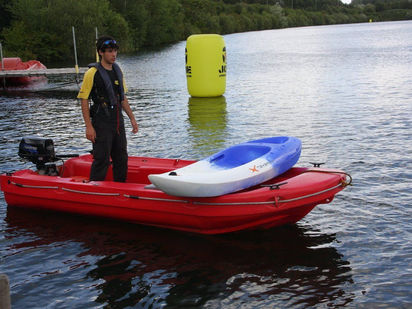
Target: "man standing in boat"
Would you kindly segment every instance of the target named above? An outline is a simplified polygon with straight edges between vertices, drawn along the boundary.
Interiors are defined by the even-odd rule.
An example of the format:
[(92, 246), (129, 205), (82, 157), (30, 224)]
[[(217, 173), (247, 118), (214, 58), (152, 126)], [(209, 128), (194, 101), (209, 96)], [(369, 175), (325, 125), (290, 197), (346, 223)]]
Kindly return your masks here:
[[(111, 157), (113, 166), (113, 180), (119, 182), (125, 182), (127, 174), (127, 165), (128, 161), (127, 144), (122, 110), (124, 110), (129, 118), (133, 129), (132, 133), (138, 133), (138, 126), (125, 94), (127, 90), (124, 80), (122, 72), (116, 62), (118, 47), (117, 43), (112, 37), (106, 36), (101, 36), (96, 43), (96, 48), (99, 55), (100, 62), (90, 65), (90, 69), (85, 73), (83, 82), (78, 97), (81, 101), (82, 112), (86, 128), (86, 136), (93, 144), (93, 161), (90, 174), (90, 181), (102, 181), (105, 179)], [(92, 99), (93, 105), (89, 108), (89, 99)]]

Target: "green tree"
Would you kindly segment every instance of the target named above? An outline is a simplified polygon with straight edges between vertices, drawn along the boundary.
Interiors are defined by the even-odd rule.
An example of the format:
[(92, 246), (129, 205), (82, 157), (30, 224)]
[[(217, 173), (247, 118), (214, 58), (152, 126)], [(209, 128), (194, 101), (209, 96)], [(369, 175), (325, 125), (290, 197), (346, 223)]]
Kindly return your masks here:
[(24, 59), (33, 58), (47, 62), (73, 58), (73, 45), (71, 27), (75, 25), (78, 53), (80, 58), (94, 59), (95, 51), (95, 26), (101, 34), (113, 35), (118, 41), (122, 51), (133, 51), (146, 47), (153, 47), (186, 39), (189, 35), (197, 33), (218, 33), (222, 34), (246, 31), (301, 26), (359, 22), (364, 22), (370, 20), (389, 20), (412, 19), (412, 0), (353, 0), (350, 5), (345, 5), (339, 0), (86, 0), (8, 0), (0, 0), (0, 36), (7, 56), (19, 56)]
[(75, 26), (77, 49), (79, 57), (93, 57), (95, 50), (95, 27), (98, 27), (100, 33), (105, 33), (115, 36), (127, 49), (128, 43), (128, 26), (123, 17), (110, 9), (108, 0), (91, 0), (87, 1), (73, 0), (39, 0), (35, 1), (27, 0), (14, 0), (10, 5), (10, 11), (13, 15), (14, 20), (9, 28), (4, 29), (3, 33), (6, 43), (6, 49), (8, 54), (22, 57), (23, 59), (34, 58), (46, 62), (73, 58), (72, 26)]
[(272, 28), (283, 28), (287, 27), (288, 23), (287, 19), (284, 12), (283, 8), (277, 3), (278, 4), (273, 5), (270, 7), (270, 11), (272, 18)]
[(130, 41), (132, 50), (137, 50), (145, 44), (150, 17), (149, 6), (150, 0), (136, 0), (132, 1), (118, 0), (111, 0), (110, 2), (114, 10), (120, 14), (124, 17), (128, 25), (129, 29)]
[(150, 19), (148, 25), (145, 43), (148, 46), (157, 46), (161, 44), (170, 43), (179, 40), (182, 36), (184, 31), (183, 26), (183, 13), (181, 5), (177, 0), (152, 0), (149, 5)]
[(195, 29), (196, 33), (202, 33), (209, 32), (213, 29), (217, 32), (220, 30), (219, 19), (213, 19), (214, 16), (218, 17), (217, 11), (222, 10), (222, 6), (218, 4), (211, 1), (199, 0), (180, 0), (183, 10), (185, 26), (185, 36), (192, 34), (194, 33), (190, 31), (191, 28)]
[(221, 14), (219, 17), (220, 21), (220, 25), (221, 31), (222, 34), (231, 33), (235, 32), (236, 25), (232, 16), (225, 14)]
[(0, 40), (2, 40), (2, 35), (1, 33), (3, 29), (9, 26), (11, 22), (12, 16), (9, 10), (8, 9), (8, 2), (10, 1), (4, 0), (0, 0)]

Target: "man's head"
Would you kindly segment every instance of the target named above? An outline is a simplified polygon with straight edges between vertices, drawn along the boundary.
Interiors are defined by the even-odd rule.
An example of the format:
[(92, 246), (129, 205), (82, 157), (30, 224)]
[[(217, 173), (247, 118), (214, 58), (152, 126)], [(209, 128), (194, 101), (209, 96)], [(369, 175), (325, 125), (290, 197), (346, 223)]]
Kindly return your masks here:
[(102, 36), (100, 37), (99, 37), (96, 43), (96, 49), (99, 55), (100, 60), (111, 64), (115, 62), (117, 54), (117, 51), (119, 47), (113, 37), (107, 36)]

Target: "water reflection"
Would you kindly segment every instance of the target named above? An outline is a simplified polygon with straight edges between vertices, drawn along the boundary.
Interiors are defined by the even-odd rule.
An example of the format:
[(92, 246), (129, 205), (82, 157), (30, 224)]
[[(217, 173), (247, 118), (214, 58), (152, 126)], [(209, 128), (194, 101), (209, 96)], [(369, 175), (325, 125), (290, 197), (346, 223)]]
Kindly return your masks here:
[(19, 95), (26, 93), (51, 93), (71, 91), (72, 92), (78, 92), (80, 88), (80, 83), (82, 76), (79, 76), (79, 78), (77, 81), (74, 76), (54, 76), (48, 78), (42, 79), (23, 85), (8, 85), (4, 87), (0, 84), (0, 94), (5, 96), (10, 95), (12, 96)]
[(225, 140), (227, 123), (226, 99), (224, 95), (218, 97), (202, 98), (190, 97), (188, 101), (188, 120), (190, 124), (189, 132), (194, 148), (199, 149), (201, 154), (208, 155), (216, 151), (216, 149), (223, 149)]
[[(111, 308), (122, 308), (128, 306), (152, 307), (163, 306), (172, 308), (193, 307), (238, 307), (246, 303), (252, 307), (295, 305), (310, 306), (322, 303), (332, 306), (346, 304), (353, 300), (353, 295), (346, 293), (342, 288), (352, 281), (350, 264), (331, 244), (336, 241), (335, 234), (326, 234), (293, 225), (264, 231), (245, 232), (216, 236), (203, 236), (115, 222), (51, 213), (36, 212), (8, 207), (6, 220), (7, 224), (4, 235), (6, 239), (13, 239), (4, 259), (27, 260), (27, 255), (35, 256), (30, 267), (18, 268), (19, 276), (25, 277), (25, 284), (13, 287), (12, 301), (15, 305), (27, 303), (30, 286), (36, 285), (35, 293), (47, 288), (52, 297), (37, 299), (38, 307), (49, 304), (55, 300), (65, 298), (67, 307), (85, 304), (85, 299), (92, 299)], [(49, 287), (56, 273), (78, 284), (75, 291), (71, 288)], [(79, 246), (75, 256), (67, 246)], [(34, 264), (47, 260), (47, 266), (40, 267)], [(71, 293), (82, 295), (82, 299), (71, 298)], [(66, 250), (67, 257), (54, 257), (55, 251), (64, 256)], [(41, 268), (43, 273), (32, 273)]]

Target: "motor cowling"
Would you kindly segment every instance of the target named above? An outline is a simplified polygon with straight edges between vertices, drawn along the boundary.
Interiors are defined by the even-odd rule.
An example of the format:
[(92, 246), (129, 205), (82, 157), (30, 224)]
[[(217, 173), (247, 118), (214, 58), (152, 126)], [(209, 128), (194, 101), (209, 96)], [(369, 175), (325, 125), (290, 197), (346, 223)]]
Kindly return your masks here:
[(46, 163), (53, 162), (59, 160), (56, 157), (53, 140), (52, 139), (37, 137), (23, 137), (19, 145), (19, 150), (18, 155), (22, 158), (31, 162), (35, 164), (38, 168), (45, 165)]

